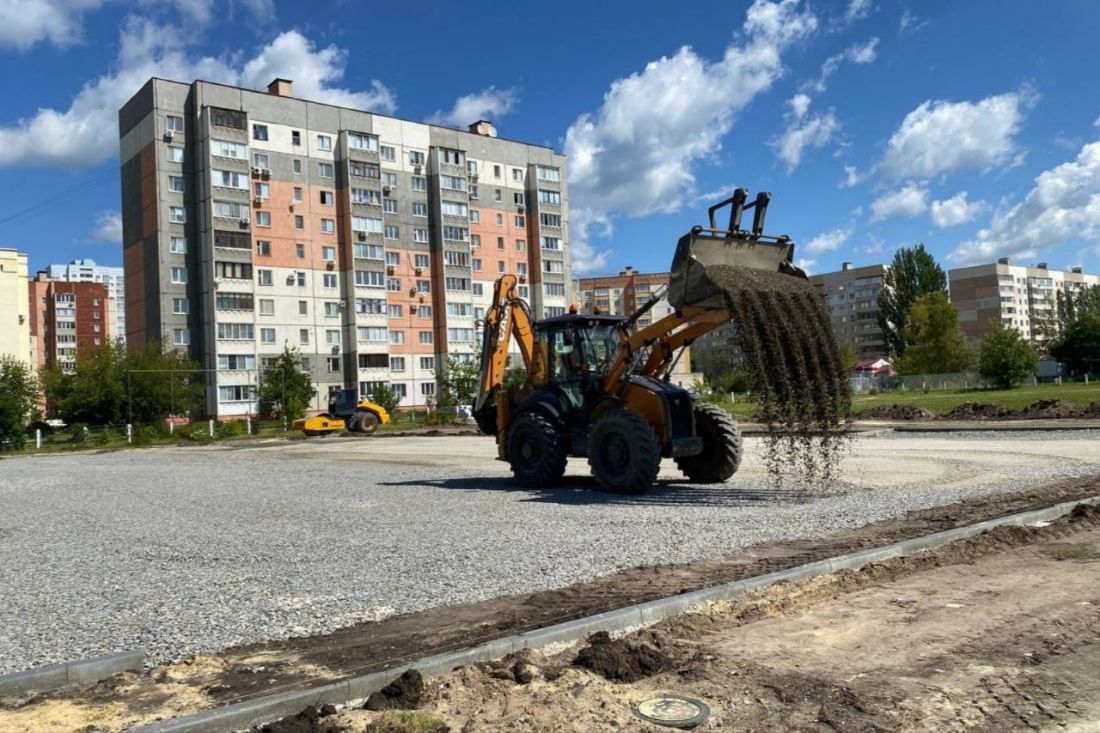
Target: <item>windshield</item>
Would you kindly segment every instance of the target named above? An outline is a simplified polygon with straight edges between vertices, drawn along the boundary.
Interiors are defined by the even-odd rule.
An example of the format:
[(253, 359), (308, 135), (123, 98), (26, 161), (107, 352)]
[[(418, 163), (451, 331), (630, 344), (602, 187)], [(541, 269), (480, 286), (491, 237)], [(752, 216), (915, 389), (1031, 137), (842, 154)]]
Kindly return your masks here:
[(617, 326), (609, 324), (600, 324), (581, 331), (582, 336), (585, 361), (589, 366), (591, 372), (602, 376), (607, 373), (610, 365), (616, 358), (619, 345), (619, 336)]

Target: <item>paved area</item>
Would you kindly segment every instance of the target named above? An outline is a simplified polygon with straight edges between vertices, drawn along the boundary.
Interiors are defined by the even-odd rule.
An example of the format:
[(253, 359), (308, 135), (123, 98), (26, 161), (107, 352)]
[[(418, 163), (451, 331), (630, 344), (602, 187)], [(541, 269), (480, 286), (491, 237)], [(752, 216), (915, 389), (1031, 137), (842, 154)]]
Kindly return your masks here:
[(0, 600), (0, 672), (145, 645), (157, 661), (244, 643), (320, 632), (393, 613), (558, 587), (640, 564), (681, 562), (722, 555), (757, 542), (825, 534), (990, 492), (1015, 490), (1045, 480), (1100, 471), (1097, 433), (1084, 431), (998, 435), (953, 433), (930, 436), (861, 436), (854, 439), (839, 484), (810, 493), (768, 489), (760, 440), (749, 439), (743, 470), (722, 486), (684, 486), (669, 461), (661, 474), (667, 481), (643, 497), (621, 497), (598, 492), (582, 462), (574, 461), (564, 485), (550, 490), (520, 490), (508, 480), (507, 466), (494, 460), (494, 443), (483, 437), (337, 439), (162, 449), (5, 460), (0, 463)]

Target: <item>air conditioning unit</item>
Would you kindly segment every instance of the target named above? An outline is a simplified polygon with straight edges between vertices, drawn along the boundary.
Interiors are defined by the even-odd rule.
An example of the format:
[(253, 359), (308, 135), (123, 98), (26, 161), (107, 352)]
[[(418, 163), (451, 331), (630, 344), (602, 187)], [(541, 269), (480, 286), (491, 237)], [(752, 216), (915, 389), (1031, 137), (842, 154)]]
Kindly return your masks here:
[(395, 274), (395, 266), (392, 265), (388, 265), (386, 269), (387, 273), (391, 275)]
[(479, 196), (477, 191), (471, 191), (469, 194), (469, 199), (474, 200), (478, 200)]
[(418, 291), (416, 287), (412, 287), (411, 289), (410, 287), (410, 297), (416, 297), (418, 293)]
[(518, 213), (523, 213), (525, 210), (525, 205), (523, 204), (517, 204), (516, 208)]
[(337, 344), (332, 346), (331, 351), (332, 355), (339, 355), (341, 352), (341, 348), (339, 344)]
[(296, 281), (296, 276), (292, 273), (287, 276), (287, 284), (289, 285), (293, 285)]
[(239, 221), (241, 227), (248, 227), (250, 224), (250, 218), (248, 217), (241, 217)]
[(415, 267), (414, 271), (417, 276), (418, 274), (418, 276), (422, 274), (423, 268), (421, 267)]
[(414, 165), (414, 172), (418, 174), (422, 173), (423, 169), (423, 166), (419, 164), (415, 164), (417, 165)]
[(382, 190), (384, 195), (389, 195), (391, 192), (391, 186), (387, 185), (383, 185)]
[(253, 198), (253, 202), (254, 206), (261, 206), (263, 202), (263, 201), (262, 197), (256, 196)]
[(348, 303), (347, 305), (347, 300), (341, 300), (339, 303), (339, 309), (342, 310), (346, 310)]
[(518, 276), (520, 284), (521, 283), (525, 283), (527, 279), (527, 275), (521, 274)]
[(329, 270), (334, 270), (335, 268), (335, 263), (331, 261), (327, 261), (326, 264), (326, 269)]
[(164, 138), (167, 141), (172, 141), (174, 137), (174, 131), (170, 129), (166, 130), (165, 129)]
[(254, 177), (258, 177), (261, 175), (261, 171), (262, 169), (258, 167), (253, 167), (251, 170), (252, 174)]
[(357, 231), (356, 233), (358, 241), (365, 241), (366, 239), (366, 232), (364, 231)]
[(473, 173), (469, 174), (469, 180), (473, 182), (477, 182), (479, 179), (479, 174), (477, 173)]
[(262, 168), (261, 167), (260, 172), (262, 178), (269, 178), (271, 174), (271, 172), (269, 168)]

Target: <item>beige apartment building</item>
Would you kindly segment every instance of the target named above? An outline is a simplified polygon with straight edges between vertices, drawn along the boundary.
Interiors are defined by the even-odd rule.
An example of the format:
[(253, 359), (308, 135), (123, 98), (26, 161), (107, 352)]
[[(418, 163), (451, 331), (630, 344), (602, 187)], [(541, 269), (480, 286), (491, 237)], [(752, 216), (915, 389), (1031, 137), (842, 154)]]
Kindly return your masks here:
[(978, 342), (989, 333), (992, 321), (999, 321), (1014, 328), (1034, 343), (1047, 340), (1057, 335), (1058, 303), (1088, 285), (1100, 284), (1100, 276), (1084, 273), (1080, 267), (1065, 271), (1050, 269), (1047, 263), (1039, 263), (1033, 267), (1010, 264), (1008, 258), (1003, 258), (994, 263), (953, 269), (948, 272), (951, 300), (959, 312), (959, 324), (968, 338)]
[(31, 338), (31, 330), (28, 287), (28, 255), (9, 248), (0, 248), (0, 356), (14, 356), (30, 365), (34, 365), (34, 348)]
[(264, 367), (288, 346), (299, 349), (319, 393), (312, 408), (322, 409), (333, 391), (353, 387), (365, 394), (380, 384), (390, 385), (406, 409), (430, 404), (437, 394), (437, 368), (447, 357), (474, 359), (480, 348), (480, 325), (501, 273), (518, 274), (521, 292), (537, 318), (566, 313), (571, 290), (566, 159), (551, 148), (502, 139), (489, 121), (473, 121), (468, 130), (446, 128), (295, 98), (290, 80), (275, 79), (266, 93), (202, 81), (188, 84), (152, 78), (119, 112), (127, 344), (137, 346), (155, 339), (187, 350), (207, 370), (207, 412), (220, 416), (252, 414)]
[(835, 337), (840, 345), (849, 345), (858, 360), (873, 359), (887, 356), (885, 337), (878, 323), (878, 298), (884, 286), (884, 278), (889, 265), (877, 264), (854, 268), (851, 262), (844, 262), (840, 271), (812, 275), (809, 279), (825, 300)]

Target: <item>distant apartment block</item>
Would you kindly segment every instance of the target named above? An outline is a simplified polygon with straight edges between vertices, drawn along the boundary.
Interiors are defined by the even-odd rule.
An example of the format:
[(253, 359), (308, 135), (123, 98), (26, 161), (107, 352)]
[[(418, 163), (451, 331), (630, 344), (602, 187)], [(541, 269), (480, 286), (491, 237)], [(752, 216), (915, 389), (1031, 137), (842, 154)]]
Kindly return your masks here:
[(13, 249), (0, 248), (0, 356), (12, 356), (33, 365), (33, 350), (31, 338), (28, 296), (28, 256)]
[(878, 298), (884, 286), (884, 279), (888, 266), (882, 264), (854, 267), (848, 262), (844, 262), (840, 271), (813, 275), (809, 279), (825, 300), (833, 331), (839, 345), (850, 345), (858, 361), (886, 356), (887, 349), (884, 335), (878, 323)]
[(514, 273), (537, 318), (565, 313), (571, 284), (565, 158), (548, 148), (500, 139), (491, 124), (481, 120), (463, 132), (291, 97), (291, 81), (276, 79), (265, 93), (201, 81), (188, 84), (152, 79), (119, 112), (127, 342), (136, 346), (155, 339), (188, 350), (204, 368), (217, 371), (207, 382), (207, 410), (216, 415), (246, 414), (255, 410), (255, 389), (266, 365), (288, 346), (299, 349), (319, 391), (314, 408), (323, 408), (331, 391), (347, 387), (366, 393), (379, 383), (390, 385), (406, 408), (428, 404), (437, 396), (436, 369), (446, 357), (474, 358), (479, 349), (479, 323), (491, 301), (494, 280), (502, 273)]
[(123, 268), (99, 265), (92, 259), (78, 259), (66, 264), (58, 264), (50, 265), (46, 272), (50, 280), (59, 281), (105, 284), (107, 290), (110, 330), (107, 336), (111, 339), (125, 338), (126, 329), (125, 322), (125, 307), (124, 274)]
[(1088, 285), (1100, 284), (1100, 275), (1086, 274), (1080, 268), (1064, 271), (1049, 269), (1047, 263), (1039, 263), (1033, 267), (1010, 264), (1008, 258), (1003, 258), (994, 263), (954, 269), (948, 272), (951, 300), (958, 310), (960, 327), (971, 340), (980, 341), (989, 333), (992, 321), (999, 321), (1018, 330), (1023, 336), (1035, 342), (1056, 336), (1058, 303)]
[(100, 346), (111, 337), (111, 305), (108, 286), (102, 282), (74, 282), (51, 280), (44, 271), (39, 273), (29, 284), (29, 305), (31, 313), (31, 330), (35, 347), (35, 364), (39, 367), (57, 367), (69, 372), (75, 369), (77, 351), (82, 348)]
[[(613, 315), (629, 315), (642, 305), (659, 289), (669, 284), (669, 273), (643, 273), (634, 271), (632, 267), (627, 267), (617, 275), (582, 278), (578, 279), (578, 291), (581, 310), (587, 313), (593, 313), (597, 307), (600, 312)], [(665, 297), (662, 297), (648, 313), (639, 320), (639, 326), (648, 325), (666, 316), (673, 310)]]

